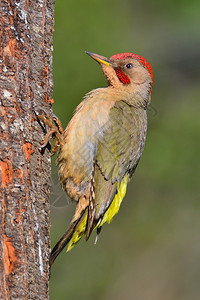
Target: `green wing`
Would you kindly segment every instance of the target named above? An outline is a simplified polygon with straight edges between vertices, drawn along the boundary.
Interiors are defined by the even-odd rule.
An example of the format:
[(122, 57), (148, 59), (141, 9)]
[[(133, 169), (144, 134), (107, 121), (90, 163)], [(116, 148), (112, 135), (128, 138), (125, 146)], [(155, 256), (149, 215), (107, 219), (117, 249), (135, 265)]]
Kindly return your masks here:
[(113, 200), (126, 173), (127, 174), (132, 175), (136, 167), (143, 150), (145, 140), (147, 123), (146, 120), (146, 111), (142, 108), (136, 108), (129, 105), (125, 101), (121, 101), (116, 103), (114, 107), (110, 111), (109, 118), (109, 122), (106, 123), (99, 134), (98, 138), (97, 153), (95, 165), (95, 197), (94, 201), (95, 211), (95, 219), (98, 220), (102, 217)]

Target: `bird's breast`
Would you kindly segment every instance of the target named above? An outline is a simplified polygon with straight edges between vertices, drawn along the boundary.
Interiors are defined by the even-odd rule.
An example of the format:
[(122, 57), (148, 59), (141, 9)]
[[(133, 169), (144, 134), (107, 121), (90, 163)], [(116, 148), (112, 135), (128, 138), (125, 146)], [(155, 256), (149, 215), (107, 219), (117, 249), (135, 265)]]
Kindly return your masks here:
[(107, 101), (102, 97), (104, 96), (96, 94), (98, 95), (92, 95), (84, 100), (77, 109), (75, 114), (68, 125), (63, 135), (64, 146), (60, 149), (58, 160), (59, 164), (59, 175), (64, 187), (70, 195), (69, 189), (72, 184), (68, 185), (69, 181), (74, 181), (76, 188), (80, 185), (85, 187), (91, 180), (92, 170), (97, 148), (97, 145), (99, 140), (103, 134), (103, 128), (108, 120), (111, 107), (114, 105), (115, 101)]

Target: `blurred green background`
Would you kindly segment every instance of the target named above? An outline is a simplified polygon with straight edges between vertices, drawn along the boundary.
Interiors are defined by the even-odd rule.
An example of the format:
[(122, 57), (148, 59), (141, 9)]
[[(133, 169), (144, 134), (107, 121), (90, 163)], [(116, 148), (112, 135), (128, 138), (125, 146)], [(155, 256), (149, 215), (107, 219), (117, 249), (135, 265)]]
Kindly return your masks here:
[[(155, 82), (152, 97), (152, 104), (148, 112), (149, 125), (145, 149), (138, 167), (128, 187), (128, 191), (118, 214), (110, 225), (104, 226), (97, 245), (93, 244), (95, 235), (93, 234), (87, 244), (83, 238), (73, 250), (66, 254), (64, 250), (53, 266), (51, 275), (50, 294), (51, 300), (69, 299), (96, 300), (128, 299), (145, 300), (192, 300), (200, 299), (200, 186), (199, 182), (200, 174), (200, 71), (200, 0), (182, 1), (114, 0), (88, 1), (56, 0), (54, 44), (54, 110), (65, 128), (72, 115), (74, 110), (85, 94), (93, 88), (106, 86), (105, 80), (97, 63), (84, 54), (85, 50), (92, 51), (109, 57), (114, 54), (122, 52), (132, 52), (142, 55), (152, 64)], [(60, 189), (56, 175), (55, 158), (53, 161), (51, 207), (51, 241), (53, 246), (65, 231), (73, 215), (75, 206)]]

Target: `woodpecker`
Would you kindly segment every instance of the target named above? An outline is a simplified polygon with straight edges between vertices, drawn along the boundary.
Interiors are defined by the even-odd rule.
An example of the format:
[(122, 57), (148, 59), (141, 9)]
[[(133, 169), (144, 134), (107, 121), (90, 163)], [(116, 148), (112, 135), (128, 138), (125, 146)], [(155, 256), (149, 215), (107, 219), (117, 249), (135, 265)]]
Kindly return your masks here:
[(153, 72), (150, 63), (141, 56), (133, 53), (122, 53), (114, 55), (109, 58), (90, 52), (85, 52), (92, 58), (99, 63), (108, 84), (107, 88), (98, 88), (89, 92), (75, 110), (75, 113), (67, 127), (59, 138), (60, 146), (58, 157), (59, 175), (62, 186), (71, 199), (75, 200), (77, 204), (74, 216), (66, 231), (53, 249), (50, 256), (50, 267), (64, 247), (68, 244), (67, 252), (73, 248), (76, 243), (85, 235), (87, 241), (94, 229), (97, 233), (95, 243), (97, 240), (102, 227), (106, 222), (110, 223), (114, 216), (118, 211), (122, 201), (126, 193), (127, 185), (137, 166), (144, 148), (147, 129), (147, 106), (151, 98), (153, 79)]

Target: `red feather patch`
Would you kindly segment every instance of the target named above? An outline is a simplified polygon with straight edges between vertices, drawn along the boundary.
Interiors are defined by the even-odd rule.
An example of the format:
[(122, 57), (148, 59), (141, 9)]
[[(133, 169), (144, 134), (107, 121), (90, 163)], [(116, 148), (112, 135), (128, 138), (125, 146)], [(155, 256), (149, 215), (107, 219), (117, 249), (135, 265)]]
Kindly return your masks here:
[[(153, 77), (153, 72), (151, 64), (145, 59), (141, 56), (136, 54), (130, 53), (121, 53), (114, 55), (109, 59), (125, 59), (130, 58), (138, 60), (148, 71), (151, 77), (152, 81), (152, 83), (154, 82)], [(124, 75), (127, 77), (125, 74)], [(129, 81), (130, 83), (130, 80)]]
[(124, 72), (119, 68), (115, 69), (115, 71), (120, 81), (124, 84), (129, 84), (130, 82), (130, 80), (128, 76), (126, 76)]

